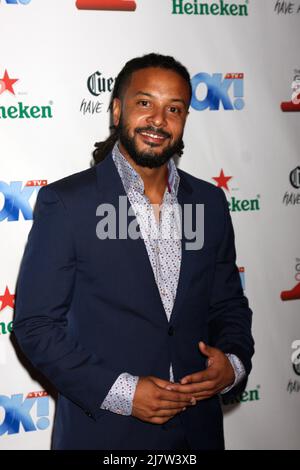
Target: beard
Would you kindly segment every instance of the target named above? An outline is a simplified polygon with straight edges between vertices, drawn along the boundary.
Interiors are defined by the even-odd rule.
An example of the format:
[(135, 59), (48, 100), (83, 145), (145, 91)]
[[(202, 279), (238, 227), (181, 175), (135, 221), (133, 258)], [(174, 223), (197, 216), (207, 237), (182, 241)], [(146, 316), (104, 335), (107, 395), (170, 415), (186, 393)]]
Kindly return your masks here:
[[(181, 154), (183, 147), (182, 135), (173, 143), (159, 153), (155, 152), (155, 148), (159, 145), (154, 143), (149, 144), (149, 150), (143, 151), (139, 151), (134, 139), (130, 137), (128, 129), (121, 119), (118, 127), (119, 141), (137, 165), (150, 168), (157, 168), (162, 166), (166, 163), (176, 154)], [(147, 132), (154, 132), (167, 138), (171, 137), (171, 135), (162, 129), (151, 126), (136, 128), (134, 132), (136, 133)]]

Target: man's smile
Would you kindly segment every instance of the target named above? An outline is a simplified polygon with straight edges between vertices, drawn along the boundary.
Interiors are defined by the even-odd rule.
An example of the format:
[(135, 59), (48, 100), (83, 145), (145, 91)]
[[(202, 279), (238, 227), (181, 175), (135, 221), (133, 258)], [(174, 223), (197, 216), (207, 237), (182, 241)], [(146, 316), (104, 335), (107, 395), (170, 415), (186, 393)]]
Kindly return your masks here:
[(170, 135), (166, 133), (158, 132), (150, 130), (143, 130), (137, 129), (136, 132), (142, 136), (144, 141), (150, 143), (161, 144), (171, 137), (170, 136)]

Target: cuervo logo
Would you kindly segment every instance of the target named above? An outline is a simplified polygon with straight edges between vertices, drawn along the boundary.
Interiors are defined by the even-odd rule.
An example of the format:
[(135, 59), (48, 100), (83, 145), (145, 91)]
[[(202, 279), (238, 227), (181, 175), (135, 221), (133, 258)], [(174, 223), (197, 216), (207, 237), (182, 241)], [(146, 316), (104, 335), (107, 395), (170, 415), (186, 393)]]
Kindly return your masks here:
[(103, 77), (101, 72), (97, 71), (96, 72), (89, 76), (87, 81), (87, 85), (88, 89), (92, 95), (97, 96), (98, 96), (102, 93), (108, 92), (112, 92), (113, 87), (114, 79), (111, 77), (107, 79)]

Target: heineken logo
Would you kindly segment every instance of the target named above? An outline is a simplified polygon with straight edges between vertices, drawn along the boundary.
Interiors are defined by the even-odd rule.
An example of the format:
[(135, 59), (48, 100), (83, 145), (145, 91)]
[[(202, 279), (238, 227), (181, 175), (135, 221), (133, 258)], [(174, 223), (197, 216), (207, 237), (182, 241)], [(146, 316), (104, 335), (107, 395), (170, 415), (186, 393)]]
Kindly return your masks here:
[(246, 390), (244, 391), (240, 394), (234, 397), (229, 396), (231, 397), (222, 396), (222, 401), (224, 405), (229, 405), (240, 404), (248, 402), (251, 402), (260, 401), (261, 398), (260, 393), (260, 385), (257, 385), (257, 387), (251, 390)]
[(234, 212), (251, 211), (256, 211), (260, 210), (259, 198), (259, 194), (255, 199), (243, 199), (241, 200), (234, 197), (231, 198), (231, 201), (228, 202), (230, 211)]
[(17, 102), (17, 106), (11, 106), (7, 107), (3, 106), (0, 106), (0, 119), (10, 119), (8, 118), (15, 119), (29, 119), (31, 118), (36, 119), (40, 118), (44, 119), (53, 117), (51, 105), (43, 106), (33, 106), (25, 105), (21, 102)]
[[(260, 195), (258, 195), (254, 198), (246, 199), (240, 199), (236, 197), (231, 197), (228, 203), (230, 211), (234, 212), (257, 211), (260, 210)], [(221, 188), (229, 193), (230, 189), (228, 183), (234, 176), (226, 176), (222, 168), (219, 175), (212, 178), (217, 183), (217, 187)]]
[[(0, 313), (6, 309), (8, 306), (10, 309), (10, 311), (13, 311), (15, 304), (15, 295), (11, 293), (10, 292), (8, 286), (6, 286), (5, 290), (3, 294), (4, 295), (0, 295)], [(5, 335), (11, 333), (13, 328), (13, 321), (8, 322), (2, 319), (2, 315), (1, 314), (0, 329), (0, 335)]]
[(224, 0), (214, 1), (207, 2), (209, 1), (196, 0), (192, 1), (182, 0), (172, 0), (172, 14), (183, 15), (183, 14), (192, 15), (197, 15), (230, 16), (248, 16), (248, 4), (247, 0), (242, 3), (229, 2)]
[[(10, 322), (5, 321), (1, 321), (0, 324), (0, 335), (6, 335), (10, 334), (13, 330), (13, 321), (8, 321)], [(1, 360), (0, 362), (1, 364)]]
[[(40, 105), (31, 105), (25, 104), (21, 101), (18, 101), (16, 104), (9, 106), (0, 105), (0, 119), (44, 119), (53, 117), (52, 106), (51, 102), (47, 105), (42, 106)], [(0, 95), (5, 93), (16, 96), (15, 88), (14, 90), (15, 84), (20, 80), (17, 78), (11, 78), (7, 70), (6, 69), (3, 76), (0, 80)]]

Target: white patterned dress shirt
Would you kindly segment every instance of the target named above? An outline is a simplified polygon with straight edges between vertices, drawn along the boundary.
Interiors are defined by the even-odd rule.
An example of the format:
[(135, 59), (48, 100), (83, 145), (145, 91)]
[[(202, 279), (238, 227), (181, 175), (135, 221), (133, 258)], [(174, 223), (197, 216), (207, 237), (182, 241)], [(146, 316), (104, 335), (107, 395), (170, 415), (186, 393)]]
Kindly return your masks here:
[[(167, 185), (160, 208), (159, 223), (149, 199), (144, 193), (144, 183), (140, 176), (121, 153), (116, 142), (112, 152), (112, 157), (122, 181), (127, 196), (136, 216), (154, 274), (155, 279), (168, 320), (170, 319), (175, 299), (179, 277), (181, 261), (181, 246), (179, 216), (176, 209), (178, 205), (177, 196), (180, 178), (172, 157), (168, 163), (168, 176)], [(101, 405), (101, 409), (124, 415), (131, 415), (133, 398), (139, 377), (124, 372), (116, 380)], [(235, 380), (233, 384), (221, 392), (224, 393), (228, 391), (245, 377), (245, 370), (243, 365), (237, 357), (231, 354), (227, 354), (235, 373)], [(172, 236), (163, 236), (162, 227), (172, 227)], [(174, 381), (172, 366), (170, 363), (170, 381)]]

